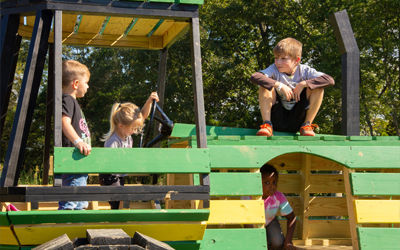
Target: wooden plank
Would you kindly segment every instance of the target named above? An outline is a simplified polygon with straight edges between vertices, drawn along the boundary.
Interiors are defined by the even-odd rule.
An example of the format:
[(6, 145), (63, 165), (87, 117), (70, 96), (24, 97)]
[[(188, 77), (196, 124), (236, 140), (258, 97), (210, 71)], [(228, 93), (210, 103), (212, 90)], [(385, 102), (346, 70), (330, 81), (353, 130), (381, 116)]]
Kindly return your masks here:
[(11, 230), (10, 226), (0, 226), (0, 243), (1, 241), (0, 249), (3, 249), (2, 245), (19, 245), (18, 241), (14, 235), (12, 230)]
[(352, 187), (352, 191), (353, 195), (386, 195), (391, 196), (400, 195), (400, 173), (350, 173), (350, 179)]
[(206, 227), (205, 223), (198, 222), (188, 223), (183, 222), (157, 223), (139, 222), (109, 223), (104, 222), (102, 223), (86, 223), (60, 224), (18, 225), (14, 226), (14, 230), (17, 236), (20, 241), (21, 245), (35, 245), (42, 244), (54, 238), (64, 234), (67, 234), (70, 239), (86, 237), (86, 229), (122, 229), (129, 235), (133, 235), (136, 231), (141, 232), (146, 235), (161, 241), (172, 241), (195, 240), (201, 240), (203, 236)]
[(400, 223), (400, 200), (355, 200), (354, 202), (355, 210), (355, 214), (357, 223)]
[[(309, 220), (308, 237), (310, 239), (317, 238), (324, 239), (345, 238), (350, 238), (350, 228), (348, 220), (333, 220), (325, 219), (317, 220), (311, 219), (313, 220)], [(286, 235), (287, 229), (287, 220), (279, 220), (284, 235)], [(299, 238), (299, 224), (296, 224), (296, 228), (294, 238)]]
[[(265, 163), (278, 156), (290, 153), (307, 153), (326, 158), (353, 169), (369, 169), (384, 168), (393, 169), (397, 168), (400, 161), (399, 146), (358, 146), (335, 146), (335, 150), (332, 150), (332, 145), (324, 141), (312, 142), (308, 142), (313, 144), (305, 146), (296, 141), (288, 141), (285, 143), (275, 144), (267, 146), (226, 146), (210, 147), (210, 156), (211, 168), (259, 168)], [(380, 154), (380, 158), (375, 156)], [(336, 142), (339, 143), (346, 143), (344, 142)]]
[(51, 211), (16, 211), (8, 213), (10, 220), (13, 225), (30, 224), (57, 223), (98, 223), (106, 221), (111, 222), (126, 222), (133, 221), (152, 222), (163, 221), (167, 222), (172, 221), (176, 222), (181, 221), (193, 222), (200, 221), (207, 221), (210, 211), (206, 209), (170, 209), (172, 210), (165, 209), (161, 210), (137, 209), (135, 210), (80, 210), (71, 211), (67, 210)]
[(181, 22), (177, 21), (173, 23), (173, 24), (163, 35), (163, 47), (168, 47), (174, 43), (180, 36), (187, 32), (189, 23), (187, 22)]
[(132, 22), (133, 18), (117, 17), (110, 17), (110, 18), (103, 32), (103, 35), (109, 35), (107, 34), (114, 35), (123, 35), (125, 31), (131, 22)]
[(0, 226), (8, 226), (6, 227), (10, 226), (10, 224), (9, 220), (7, 216), (7, 212), (0, 212)]
[(166, 241), (165, 243), (169, 245), (175, 249), (176, 250), (199, 250), (200, 248), (200, 241)]
[(153, 35), (158, 36), (163, 36), (165, 33), (166, 32), (171, 28), (174, 23), (174, 20), (164, 20), (163, 22), (157, 29), (153, 34)]
[(88, 229), (87, 232), (87, 238), (88, 242), (92, 245), (130, 245), (131, 241), (131, 237), (127, 234), (121, 229)]
[(357, 230), (360, 241), (360, 250), (372, 250), (379, 249), (392, 250), (399, 249), (400, 243), (400, 228), (358, 228)]
[[(54, 148), (54, 174), (67, 173), (159, 173), (210, 173), (208, 149), (189, 149), (147, 148), (93, 148), (89, 157), (84, 157), (76, 148)], [(132, 166), (133, 161), (136, 164)]]
[(352, 242), (353, 249), (355, 250), (359, 250), (360, 248), (359, 244), (358, 243), (358, 237), (356, 229), (357, 227), (356, 217), (354, 213), (355, 209), (354, 206), (354, 202), (357, 198), (357, 196), (353, 196), (351, 190), (352, 190), (350, 182), (350, 173), (356, 172), (353, 170), (349, 170), (348, 168), (344, 167), (343, 168), (343, 172), (345, 183), (346, 200), (347, 202), (348, 213), (350, 225), (350, 230)]
[(244, 229), (207, 229), (204, 234), (203, 241), (202, 239), (200, 249), (205, 250), (217, 250), (228, 249), (232, 250), (255, 249), (262, 249), (267, 250), (266, 235), (264, 228), (254, 229), (250, 229), (246, 228)]
[[(348, 216), (346, 197), (319, 197), (313, 196), (315, 197), (310, 197), (309, 210), (309, 216)], [(301, 214), (300, 203), (300, 197), (296, 196), (287, 196), (289, 203), (293, 209), (295, 214), (297, 215)]]
[(161, 242), (150, 237), (145, 235), (138, 232), (135, 232), (135, 233), (132, 239), (132, 243), (134, 243), (144, 248), (144, 249), (153, 250), (175, 250), (167, 244), (163, 242)]
[(71, 241), (66, 234), (64, 234), (43, 244), (35, 248), (35, 250), (43, 250), (52, 249), (69, 250), (73, 250), (74, 248)]
[(83, 15), (82, 16), (79, 26), (78, 33), (82, 33), (91, 34), (93, 38), (95, 36), (96, 36), (99, 32), (105, 20), (105, 16), (84, 15)]
[(210, 174), (210, 196), (225, 196), (258, 195), (258, 196), (262, 195), (262, 188), (261, 173), (216, 173), (214, 172)]
[(62, 17), (62, 32), (72, 33), (73, 32), (77, 22), (77, 19), (78, 15), (76, 14), (63, 14)]
[[(344, 193), (344, 184), (343, 175), (339, 174), (310, 174), (310, 182), (309, 193)], [(279, 179), (278, 188), (280, 192), (285, 193), (300, 193), (300, 186), (301, 178), (300, 174), (280, 174)]]
[(264, 203), (262, 200), (210, 200), (210, 216), (207, 222), (208, 225), (240, 224), (265, 224), (265, 220)]
[(137, 20), (137, 21), (130, 31), (127, 35), (130, 36), (147, 36), (147, 34), (149, 34), (156, 25), (158, 23), (159, 19), (151, 19), (141, 18)]

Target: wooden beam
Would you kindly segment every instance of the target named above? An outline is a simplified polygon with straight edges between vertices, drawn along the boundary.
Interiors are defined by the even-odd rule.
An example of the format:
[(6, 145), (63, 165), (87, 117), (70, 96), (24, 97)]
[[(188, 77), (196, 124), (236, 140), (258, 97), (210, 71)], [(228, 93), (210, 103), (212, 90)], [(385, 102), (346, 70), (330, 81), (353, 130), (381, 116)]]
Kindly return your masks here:
[(33, 109), (34, 109), (41, 80), (48, 46), (48, 38), (50, 30), (53, 13), (47, 9), (43, 11), (37, 11), (33, 35), (30, 45), (26, 67), (22, 84), (13, 126), (10, 138), (10, 142), (8, 148), (5, 159), (3, 172), (1, 178), (1, 187), (17, 186), (19, 175), (18, 170), (22, 163), (24, 153), (30, 126), (32, 121)]
[(359, 245), (358, 241), (357, 228), (358, 224), (357, 224), (355, 215), (354, 202), (357, 198), (357, 197), (352, 195), (352, 187), (350, 181), (350, 173), (356, 172), (354, 171), (356, 170), (351, 170), (345, 167), (343, 167), (343, 172), (345, 184), (345, 188), (347, 204), (348, 214), (350, 226), (350, 230), (352, 242), (353, 249), (355, 250), (359, 250)]
[(0, 52), (0, 63), (1, 67), (0, 82), (1, 91), (0, 100), (1, 124), (0, 135), (0, 139), (3, 131), (3, 127), (8, 106), (9, 98), (11, 91), (12, 84), (14, 77), (15, 67), (13, 71), (13, 66), (14, 53), (17, 46), (19, 50), (17, 37), (19, 37), (17, 33), (20, 19), (19, 15), (5, 15), (1, 17), (1, 21)]
[(300, 217), (299, 224), (299, 238), (303, 240), (309, 239), (308, 238), (308, 229), (309, 213), (310, 191), (310, 179), (311, 159), (311, 155), (307, 154), (303, 154), (302, 157), (302, 168), (300, 172), (301, 176), (300, 202), (301, 214), (299, 214), (299, 219)]
[(53, 55), (54, 69), (54, 97), (53, 102), (54, 106), (53, 111), (54, 109), (53, 119), (54, 141), (54, 147), (62, 147), (62, 121), (61, 123), (62, 117), (62, 16), (62, 11), (56, 9), (54, 12), (54, 51)]
[(360, 135), (359, 102), (359, 51), (349, 19), (346, 10), (342, 10), (331, 15), (330, 19), (340, 51), (342, 55), (342, 133), (344, 135)]

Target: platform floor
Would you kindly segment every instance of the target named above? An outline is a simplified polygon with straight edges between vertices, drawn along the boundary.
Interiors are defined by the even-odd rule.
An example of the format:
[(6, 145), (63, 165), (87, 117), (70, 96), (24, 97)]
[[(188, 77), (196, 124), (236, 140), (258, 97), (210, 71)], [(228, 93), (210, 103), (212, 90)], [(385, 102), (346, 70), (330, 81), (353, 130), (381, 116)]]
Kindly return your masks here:
[(334, 245), (326, 246), (318, 245), (308, 246), (300, 245), (296, 245), (296, 247), (300, 250), (304, 249), (305, 250), (351, 250), (354, 248), (351, 246), (346, 246)]

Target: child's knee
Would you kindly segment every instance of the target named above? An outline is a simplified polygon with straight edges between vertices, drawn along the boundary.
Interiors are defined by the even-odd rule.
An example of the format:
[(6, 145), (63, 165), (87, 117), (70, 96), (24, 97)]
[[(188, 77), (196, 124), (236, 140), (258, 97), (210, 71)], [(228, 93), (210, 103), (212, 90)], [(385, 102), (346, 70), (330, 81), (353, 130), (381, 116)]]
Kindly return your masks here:
[(308, 88), (307, 91), (307, 97), (308, 101), (311, 97), (322, 97), (324, 94), (324, 89), (322, 88), (317, 88), (312, 90)]

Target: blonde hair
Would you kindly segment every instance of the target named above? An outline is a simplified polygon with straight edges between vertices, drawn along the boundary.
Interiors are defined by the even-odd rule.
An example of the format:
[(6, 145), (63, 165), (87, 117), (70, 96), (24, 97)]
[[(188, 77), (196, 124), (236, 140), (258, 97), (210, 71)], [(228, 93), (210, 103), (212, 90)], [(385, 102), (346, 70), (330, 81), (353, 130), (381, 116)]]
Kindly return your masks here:
[(74, 60), (67, 60), (62, 63), (62, 87), (68, 87), (70, 83), (76, 80), (80, 80), (87, 75), (88, 79), (90, 77), (90, 73), (86, 65), (85, 65)]
[(302, 43), (295, 39), (290, 37), (282, 40), (274, 47), (273, 52), (276, 58), (282, 55), (288, 55), (294, 59), (298, 58), (297, 57), (301, 58), (302, 50)]
[(115, 131), (116, 128), (118, 124), (127, 125), (131, 124), (138, 119), (142, 119), (142, 120), (135, 134), (137, 134), (141, 133), (144, 126), (144, 121), (143, 116), (140, 109), (135, 104), (131, 103), (115, 103), (112, 108), (110, 118), (110, 129), (108, 133), (104, 134), (102, 139), (100, 140), (103, 141), (107, 141)]

